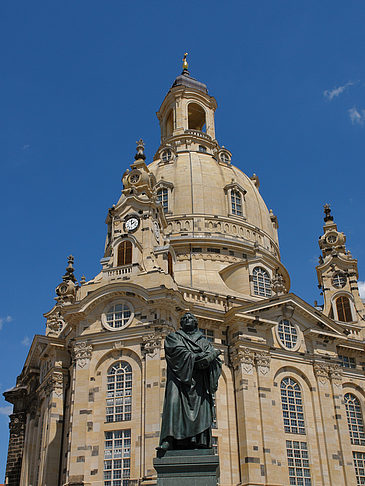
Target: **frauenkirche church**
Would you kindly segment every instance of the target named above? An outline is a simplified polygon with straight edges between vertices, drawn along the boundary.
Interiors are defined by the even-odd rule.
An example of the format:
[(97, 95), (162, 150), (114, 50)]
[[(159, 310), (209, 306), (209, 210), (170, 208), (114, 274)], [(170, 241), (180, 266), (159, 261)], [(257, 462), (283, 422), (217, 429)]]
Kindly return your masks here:
[(181, 316), (188, 310), (196, 315), (201, 332), (222, 351), (223, 369), (215, 399), (216, 417), (213, 428), (214, 451), (219, 455), (221, 486), (352, 486), (365, 484), (365, 441), (364, 424), (365, 398), (364, 305), (359, 296), (357, 262), (346, 248), (346, 236), (338, 230), (329, 206), (325, 206), (323, 233), (319, 240), (321, 254), (317, 268), (318, 282), (323, 294), (323, 305), (314, 307), (290, 292), (290, 277), (280, 258), (277, 216), (268, 210), (259, 192), (259, 179), (255, 174), (249, 177), (231, 163), (232, 153), (216, 140), (214, 116), (217, 104), (204, 84), (190, 76), (185, 56), (183, 73), (177, 77), (157, 113), (161, 129), (161, 143), (152, 161), (147, 164), (142, 139), (137, 144), (135, 159), (123, 175), (121, 196), (106, 216), (107, 235), (100, 273), (88, 282), (83, 276), (78, 284), (74, 275), (73, 259), (70, 255), (65, 274), (56, 289), (56, 304), (46, 315), (46, 335), (36, 335), (16, 386), (3, 395), (15, 407), (10, 418), (10, 435), (5, 484), (13, 486), (145, 486), (157, 484), (153, 460), (159, 440), (166, 373), (163, 339), (178, 327)]

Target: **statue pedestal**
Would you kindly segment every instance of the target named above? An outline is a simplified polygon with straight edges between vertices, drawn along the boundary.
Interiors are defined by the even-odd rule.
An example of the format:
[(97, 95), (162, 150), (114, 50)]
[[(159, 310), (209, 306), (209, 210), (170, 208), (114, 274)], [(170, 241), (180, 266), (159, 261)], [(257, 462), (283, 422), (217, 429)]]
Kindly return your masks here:
[(219, 457), (213, 453), (213, 449), (196, 449), (192, 450), (169, 450), (163, 453), (158, 450), (157, 457), (152, 461), (157, 472), (157, 486), (190, 486), (216, 486), (219, 475)]

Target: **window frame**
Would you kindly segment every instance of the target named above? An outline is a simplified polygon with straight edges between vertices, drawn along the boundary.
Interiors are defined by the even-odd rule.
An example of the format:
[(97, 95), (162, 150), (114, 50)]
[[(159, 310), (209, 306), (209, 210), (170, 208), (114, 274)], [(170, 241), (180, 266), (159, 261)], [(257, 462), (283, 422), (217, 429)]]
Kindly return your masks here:
[[(290, 319), (282, 318), (275, 327), (275, 331), (278, 343), (282, 348), (287, 350), (290, 351), (297, 351), (299, 348), (302, 342), (300, 331), (300, 330), (297, 324), (295, 323)], [(283, 321), (288, 321), (293, 328), (295, 329), (297, 338), (294, 346), (290, 347), (288, 347), (282, 339), (281, 339), (279, 327)]]
[[(272, 287), (272, 278), (271, 274), (266, 268), (261, 265), (256, 265), (254, 266), (253, 266), (250, 273), (251, 287), (251, 295), (258, 297), (270, 298), (273, 294)], [(266, 284), (264, 285), (265, 295), (260, 294), (255, 292), (255, 277), (254, 273), (256, 269), (260, 269), (264, 271), (268, 276), (270, 284), (269, 285), (270, 292), (268, 295), (266, 292)], [(257, 284), (257, 285), (259, 289), (259, 284)]]
[(160, 180), (156, 185), (155, 187), (156, 193), (156, 200), (159, 201), (159, 193), (162, 189), (167, 191), (167, 211), (164, 210), (164, 207), (162, 203), (161, 204), (162, 213), (166, 216), (167, 216), (173, 213), (174, 207), (173, 193), (174, 185), (170, 182), (164, 180)]
[[(133, 262), (133, 244), (131, 240), (127, 239), (124, 239), (118, 244), (117, 249), (117, 267), (127, 266), (132, 264)], [(120, 258), (120, 250), (123, 246), (127, 247), (123, 250), (123, 257), (124, 263), (121, 263)], [(125, 259), (126, 261), (127, 252), (128, 252), (129, 260), (131, 261), (126, 262)]]
[[(120, 486), (128, 486), (131, 474), (131, 462), (132, 456), (131, 452), (132, 442), (132, 431), (130, 427), (125, 429), (120, 429), (116, 430), (104, 431), (104, 446), (103, 469), (103, 486), (110, 486), (114, 485), (116, 481), (120, 481)], [(113, 471), (121, 471), (120, 477), (114, 477)], [(110, 471), (110, 478), (107, 478), (105, 473)], [(120, 461), (120, 467), (114, 468), (115, 462), (116, 462), (118, 466)], [(123, 472), (125, 470), (130, 472), (125, 476)], [(111, 456), (107, 455), (107, 451), (111, 451)], [(110, 463), (111, 468), (105, 466)], [(111, 443), (111, 448), (106, 446)], [(119, 458), (119, 452), (114, 452), (121, 450)], [(117, 434), (121, 434), (121, 437), (118, 437)], [(129, 467), (124, 467), (126, 463)], [(115, 453), (118, 457), (113, 456)], [(113, 444), (117, 444), (116, 448)], [(127, 446), (129, 441), (129, 447)]]
[[(134, 316), (134, 308), (130, 302), (124, 299), (120, 299), (110, 302), (105, 306), (101, 315), (101, 320), (102, 324), (107, 330), (116, 332), (122, 330), (126, 328), (130, 325), (133, 320)], [(111, 312), (109, 310), (117, 305), (123, 305), (128, 307), (130, 311), (130, 315), (126, 323), (119, 327), (114, 327), (110, 325), (107, 319), (107, 314)]]
[[(353, 300), (351, 295), (346, 292), (338, 292), (332, 296), (331, 303), (332, 308), (334, 317), (332, 318), (336, 321), (343, 323), (347, 323), (356, 322), (356, 320), (354, 320), (354, 316), (356, 315)], [(348, 299), (350, 313), (351, 315), (351, 320), (340, 320), (339, 317), (337, 303), (339, 298), (344, 298)]]
[(242, 196), (241, 192), (236, 189), (232, 189), (230, 192), (231, 211), (233, 215), (242, 217), (243, 215), (243, 209)]
[[(157, 202), (161, 204), (162, 210), (164, 214), (167, 214), (169, 211), (169, 192), (167, 188), (166, 187), (162, 187), (158, 189), (156, 193), (157, 198)], [(161, 197), (159, 196), (161, 193)], [(165, 202), (166, 200), (166, 204), (165, 206)]]
[[(246, 220), (246, 205), (245, 196), (247, 192), (243, 187), (238, 184), (239, 183), (234, 182), (234, 183), (227, 184), (224, 188), (225, 193), (226, 197), (227, 213), (228, 217), (234, 217), (241, 218)], [(241, 214), (235, 214), (232, 209), (232, 193), (239, 193), (241, 200)]]
[[(117, 423), (131, 421), (132, 419), (133, 382), (133, 370), (131, 364), (127, 361), (121, 359), (121, 360), (115, 362), (107, 369), (106, 394), (106, 408), (105, 419), (106, 423)], [(117, 370), (114, 374), (110, 371), (118, 365), (120, 365), (119, 370), (123, 369), (124, 373), (118, 373)], [(113, 384), (114, 391), (113, 396), (109, 396), (109, 394), (112, 390), (109, 385)], [(118, 380), (116, 376), (121, 375), (123, 376), (123, 380)], [(117, 413), (117, 407), (121, 407), (122, 409), (121, 413)], [(126, 390), (130, 390), (130, 392), (126, 397), (125, 392)], [(113, 408), (112, 413), (108, 413), (108, 409)], [(121, 416), (121, 420), (116, 420), (116, 416)], [(123, 386), (118, 387), (117, 388), (118, 383), (123, 383)], [(113, 383), (109, 378), (114, 376)], [(113, 404), (108, 403), (108, 401), (113, 400)], [(123, 391), (123, 395), (118, 396), (118, 390), (120, 395)], [(127, 383), (131, 385), (127, 387)], [(126, 406), (129, 410), (125, 410)], [(109, 417), (113, 417), (110, 421)], [(119, 403), (117, 403), (119, 398)]]
[[(343, 395), (346, 414), (347, 422), (350, 439), (351, 444), (355, 446), (365, 446), (365, 430), (364, 421), (363, 410), (360, 399), (356, 395), (350, 391), (348, 391)], [(348, 403), (346, 400), (346, 396), (351, 396), (351, 401), (356, 403), (354, 405), (355, 411), (349, 410)], [(356, 423), (353, 423), (354, 416), (351, 413), (355, 414)], [(353, 437), (354, 433), (359, 435), (357, 437)], [(356, 411), (356, 405), (359, 408)]]
[[(295, 380), (292, 376), (288, 375), (283, 377), (280, 382), (280, 397), (284, 430), (284, 433), (297, 436), (306, 436), (306, 428), (304, 406), (303, 392), (297, 380)], [(294, 389), (294, 394), (288, 393), (288, 387), (294, 387), (295, 384), (297, 388)], [(290, 381), (284, 388), (282, 383), (285, 381)], [(286, 390), (285, 394), (281, 390)], [(286, 400), (282, 400), (285, 395)], [(296, 402), (300, 399), (300, 403)]]

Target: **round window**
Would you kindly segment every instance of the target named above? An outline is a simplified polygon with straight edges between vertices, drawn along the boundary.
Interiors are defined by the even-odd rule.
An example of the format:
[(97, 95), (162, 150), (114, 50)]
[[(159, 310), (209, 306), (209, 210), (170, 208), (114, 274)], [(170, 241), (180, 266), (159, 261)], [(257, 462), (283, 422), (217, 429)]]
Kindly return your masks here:
[(133, 317), (133, 313), (132, 309), (130, 305), (124, 302), (120, 302), (113, 305), (108, 308), (106, 312), (103, 313), (102, 318), (102, 322), (105, 327), (110, 330), (117, 330), (125, 328), (131, 321)]
[(229, 162), (229, 156), (225, 153), (223, 152), (220, 157), (220, 158), (222, 162), (227, 163)]
[(280, 341), (283, 346), (289, 349), (293, 348), (297, 345), (298, 339), (298, 334), (296, 326), (286, 319), (284, 319), (279, 322), (277, 330), (278, 336)]
[(334, 275), (332, 279), (332, 283), (335, 288), (342, 288), (345, 286), (347, 279), (346, 275), (342, 273), (339, 272)]
[(162, 156), (161, 158), (163, 162), (169, 162), (172, 158), (172, 153), (170, 149), (168, 149), (163, 151)]

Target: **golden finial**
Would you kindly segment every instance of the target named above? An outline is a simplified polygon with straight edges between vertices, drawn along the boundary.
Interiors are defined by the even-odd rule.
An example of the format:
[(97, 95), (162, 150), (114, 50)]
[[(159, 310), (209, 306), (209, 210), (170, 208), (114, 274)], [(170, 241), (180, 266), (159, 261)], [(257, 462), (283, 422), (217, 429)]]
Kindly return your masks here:
[(188, 71), (188, 63), (186, 58), (187, 58), (188, 53), (187, 52), (184, 54), (183, 61), (183, 71)]

